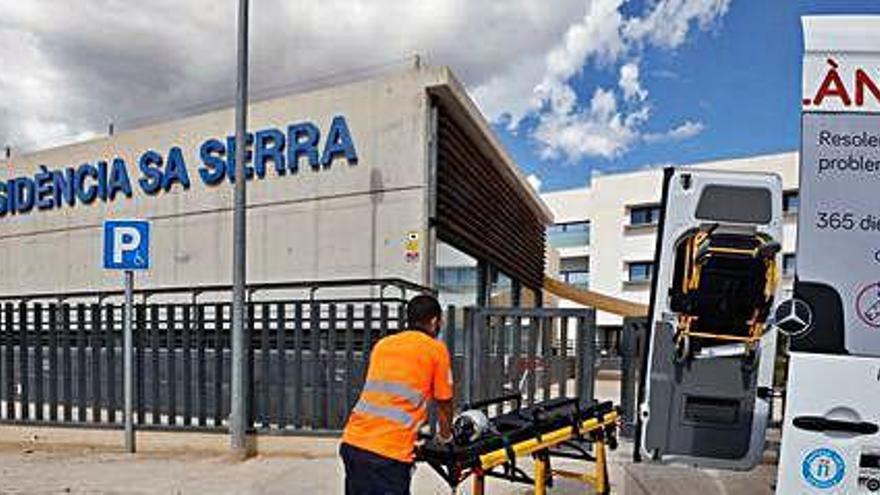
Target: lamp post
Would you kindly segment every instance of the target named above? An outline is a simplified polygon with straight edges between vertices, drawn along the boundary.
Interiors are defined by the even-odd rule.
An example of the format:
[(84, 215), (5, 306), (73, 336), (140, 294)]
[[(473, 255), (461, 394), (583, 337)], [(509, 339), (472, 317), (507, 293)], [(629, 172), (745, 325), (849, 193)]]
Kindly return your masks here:
[(233, 231), (233, 289), (231, 349), (232, 353), (231, 368), (231, 401), (229, 425), (232, 454), (243, 459), (248, 454), (246, 440), (248, 416), (247, 399), (249, 395), (247, 389), (246, 345), (245, 324), (246, 300), (246, 176), (245, 172), (248, 87), (248, 20), (249, 0), (239, 0), (237, 50), (237, 70), (235, 124), (235, 155), (234, 186)]

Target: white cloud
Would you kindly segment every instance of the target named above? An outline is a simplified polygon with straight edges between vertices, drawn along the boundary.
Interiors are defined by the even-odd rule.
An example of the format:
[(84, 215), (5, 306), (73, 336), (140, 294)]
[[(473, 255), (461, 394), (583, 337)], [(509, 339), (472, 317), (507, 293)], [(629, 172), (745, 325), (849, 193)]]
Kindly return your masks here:
[(701, 122), (694, 122), (689, 120), (671, 130), (668, 134), (671, 138), (677, 140), (690, 138), (702, 133), (705, 129), (705, 125)]
[(629, 101), (632, 100), (643, 101), (648, 97), (648, 92), (641, 85), (639, 78), (639, 66), (637, 62), (630, 62), (623, 65), (620, 70), (619, 86), (623, 92), (624, 99)]
[(527, 181), (536, 192), (540, 192), (542, 183), (542, 180), (535, 174), (531, 174), (527, 177)]
[[(681, 46), (694, 26), (704, 30), (727, 11), (729, 0), (659, 0), (642, 16), (624, 18), (620, 11), (622, 0), (592, 0), (583, 19), (571, 27), (562, 42), (547, 55), (545, 75), (536, 90), (538, 101), (533, 107), (538, 123), (533, 135), (540, 147), (543, 158), (574, 161), (591, 156), (614, 158), (621, 155), (643, 138), (642, 128), (649, 118), (651, 109), (647, 91), (640, 82), (639, 65), (632, 57), (648, 44), (669, 50)], [(620, 68), (618, 85), (623, 97), (620, 104), (614, 91), (598, 87), (589, 102), (579, 103), (572, 77), (593, 61), (600, 65), (617, 64), (620, 58), (630, 58)], [(703, 130), (702, 124), (690, 121), (663, 134), (649, 135), (648, 139), (660, 140), (665, 139), (679, 140), (694, 136)]]
[[(120, 129), (142, 117), (168, 120), (203, 103), (232, 104), (234, 92), (236, 2), (156, 0), (129, 2), (117, 0), (79, 0), (75, 2), (0, 0), (0, 61), (0, 144), (8, 142), (18, 147), (46, 146), (85, 130), (104, 131), (109, 120), (116, 120)], [(398, 0), (291, 2), (283, 0), (251, 2), (251, 89), (293, 86), (331, 74), (342, 74), (395, 61), (399, 67), (416, 52), (424, 54), (428, 63), (449, 65), (477, 97), (481, 107), (492, 119), (509, 112), (517, 121), (530, 108), (532, 91), (544, 75), (544, 56), (562, 39), (572, 20), (583, 15), (584, 0), (555, 0), (551, 9), (541, 0), (425, 0), (405, 3)]]
[(645, 133), (644, 140), (648, 142), (677, 141), (685, 140), (696, 136), (703, 132), (706, 126), (701, 122), (688, 120), (683, 123), (665, 132), (659, 133)]
[(587, 2), (586, 12), (581, 20), (569, 27), (561, 43), (547, 55), (547, 79), (566, 80), (581, 70), (586, 61), (595, 56), (601, 60), (614, 61), (625, 49), (619, 28), (623, 18), (619, 10), (624, 0), (592, 0)]
[(663, 48), (676, 48), (684, 42), (693, 24), (696, 24), (699, 29), (706, 29), (717, 19), (726, 13), (730, 4), (730, 0), (660, 0), (646, 17), (631, 19), (624, 28), (624, 34), (628, 39), (650, 43)]
[(552, 112), (543, 114), (534, 136), (542, 146), (541, 154), (544, 159), (565, 159), (572, 162), (588, 156), (597, 156), (610, 159), (622, 155), (639, 137), (638, 130), (650, 115), (650, 107), (644, 106), (631, 112), (620, 111), (614, 92), (597, 87), (592, 97), (590, 103), (585, 111)]
[[(681, 44), (694, 27), (705, 28), (726, 11), (730, 0), (652, 0), (645, 14), (628, 18), (620, 11), (626, 0), (555, 0), (551, 9), (544, 0), (426, 0), (408, 3), (397, 0), (298, 2), (264, 0), (252, 3), (251, 89), (300, 85), (317, 77), (408, 59), (413, 53), (424, 53), (428, 63), (451, 65), (490, 119), (507, 122), (515, 131), (526, 115), (536, 119), (535, 134), (543, 155), (576, 159), (591, 156), (616, 157), (639, 141), (652, 107), (635, 62), (645, 44), (671, 49)], [(49, 146), (90, 131), (102, 132), (111, 119), (122, 129), (141, 118), (166, 119), (191, 111), (195, 103), (231, 104), (234, 89), (235, 7), (231, 2), (156, 0), (125, 2), (117, 0), (81, 0), (76, 2), (0, 0), (3, 13), (0, 23), (0, 143), (21, 147)], [(580, 101), (572, 80), (589, 67), (616, 68), (621, 62), (619, 88), (597, 88), (589, 101)]]
[(519, 123), (535, 106), (534, 98), (535, 81), (541, 78), (544, 70), (543, 58), (537, 56), (522, 59), (513, 63), (506, 71), (492, 76), (483, 83), (475, 87), (471, 92), (481, 110), (488, 118), (499, 121), (503, 118), (508, 119), (509, 130), (514, 130)]
[(542, 80), (535, 89), (535, 98), (533, 102), (533, 109), (539, 109), (549, 105), (558, 112), (567, 113), (576, 104), (576, 93), (567, 82), (582, 69), (586, 63), (595, 58), (598, 62), (605, 63), (616, 60), (623, 52), (625, 48), (620, 31), (622, 16), (619, 9), (624, 0), (589, 0), (585, 15), (568, 29), (563, 39), (546, 57), (545, 64), (546, 70)]

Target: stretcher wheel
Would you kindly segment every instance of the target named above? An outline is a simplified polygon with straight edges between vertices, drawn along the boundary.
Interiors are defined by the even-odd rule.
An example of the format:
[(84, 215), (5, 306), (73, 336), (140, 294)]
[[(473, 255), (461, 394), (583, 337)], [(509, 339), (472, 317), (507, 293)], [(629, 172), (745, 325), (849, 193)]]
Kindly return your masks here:
[(609, 449), (613, 451), (617, 449), (619, 445), (617, 435), (612, 431), (606, 431), (606, 444)]
[(675, 341), (674, 358), (677, 363), (683, 363), (687, 361), (690, 356), (691, 348), (691, 340), (689, 335), (679, 332), (676, 336)]

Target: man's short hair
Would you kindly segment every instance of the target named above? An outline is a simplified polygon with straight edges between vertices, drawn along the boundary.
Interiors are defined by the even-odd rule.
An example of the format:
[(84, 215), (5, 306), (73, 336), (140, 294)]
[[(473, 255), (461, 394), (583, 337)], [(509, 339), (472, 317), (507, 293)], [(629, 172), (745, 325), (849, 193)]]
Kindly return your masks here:
[(441, 317), (442, 313), (442, 309), (437, 299), (430, 295), (418, 295), (410, 300), (407, 306), (407, 319), (409, 328), (425, 328), (433, 317)]

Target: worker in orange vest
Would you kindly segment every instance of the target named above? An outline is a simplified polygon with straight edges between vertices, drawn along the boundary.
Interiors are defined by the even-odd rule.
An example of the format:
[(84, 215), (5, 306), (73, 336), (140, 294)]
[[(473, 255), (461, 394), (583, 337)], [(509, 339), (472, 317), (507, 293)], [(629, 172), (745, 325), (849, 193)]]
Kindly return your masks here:
[(421, 295), (413, 298), (407, 305), (407, 329), (379, 340), (371, 352), (367, 375), (359, 400), (354, 407), (344, 430), (340, 452), (346, 470), (345, 495), (387, 495), (408, 494), (413, 470), (413, 453), (419, 429), (428, 419), (427, 404), (433, 400), (437, 406), (438, 428), (437, 442), (446, 443), (452, 441), (453, 386), (450, 356), (445, 344), (436, 339), (441, 327), (441, 306), (433, 296)]

